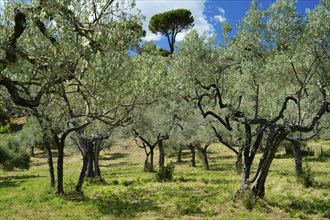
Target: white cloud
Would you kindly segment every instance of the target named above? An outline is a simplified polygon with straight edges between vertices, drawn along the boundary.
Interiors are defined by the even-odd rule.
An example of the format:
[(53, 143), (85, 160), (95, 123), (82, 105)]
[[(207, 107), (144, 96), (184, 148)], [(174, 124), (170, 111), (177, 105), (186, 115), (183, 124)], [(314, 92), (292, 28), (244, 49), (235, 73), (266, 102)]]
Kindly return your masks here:
[[(146, 36), (144, 40), (148, 41), (152, 40), (156, 41), (161, 39), (162, 37), (160, 34), (156, 35), (149, 31), (148, 25), (151, 17), (155, 14), (175, 9), (183, 8), (191, 11), (194, 18), (194, 29), (197, 29), (199, 33), (207, 32), (210, 34), (214, 32), (214, 28), (207, 20), (206, 15), (204, 15), (204, 11), (205, 5), (206, 0), (190, 1), (192, 0), (170, 0), (172, 1), (166, 0), (136, 0), (136, 8), (140, 9), (142, 14), (147, 17), (143, 24), (143, 28), (147, 31)], [(181, 41), (184, 37), (187, 32), (183, 33), (179, 33), (177, 36), (176, 41)]]
[(216, 15), (213, 17), (221, 23), (225, 21), (226, 20), (225, 15), (225, 10), (222, 8), (218, 8), (218, 10), (220, 14), (218, 15)]

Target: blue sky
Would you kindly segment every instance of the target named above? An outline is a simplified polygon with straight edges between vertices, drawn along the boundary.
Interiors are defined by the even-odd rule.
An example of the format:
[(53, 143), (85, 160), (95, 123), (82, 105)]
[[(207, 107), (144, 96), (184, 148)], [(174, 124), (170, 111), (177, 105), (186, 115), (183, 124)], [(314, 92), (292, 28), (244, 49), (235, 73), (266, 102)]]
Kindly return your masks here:
[[(144, 23), (144, 29), (148, 30), (148, 25), (150, 18), (153, 14), (159, 13), (170, 10), (180, 8), (185, 8), (191, 10), (195, 20), (195, 28), (202, 34), (205, 30), (209, 35), (216, 33), (218, 37), (217, 40), (219, 40), (222, 33), (221, 26), (221, 22), (226, 20), (233, 25), (232, 35), (234, 35), (236, 31), (236, 24), (243, 18), (250, 6), (251, 0), (137, 0), (137, 6), (146, 17), (146, 21)], [(319, 0), (298, 0), (297, 9), (299, 13), (305, 13), (306, 8), (313, 9), (315, 5), (319, 4)], [(146, 41), (153, 40), (159, 45), (166, 49), (168, 49), (167, 41), (159, 35), (155, 35), (148, 31), (147, 31)], [(269, 5), (275, 2), (275, 0), (259, 0), (258, 2), (262, 4), (263, 10), (267, 9)], [(183, 34), (177, 36), (177, 41), (181, 41), (185, 35)]]

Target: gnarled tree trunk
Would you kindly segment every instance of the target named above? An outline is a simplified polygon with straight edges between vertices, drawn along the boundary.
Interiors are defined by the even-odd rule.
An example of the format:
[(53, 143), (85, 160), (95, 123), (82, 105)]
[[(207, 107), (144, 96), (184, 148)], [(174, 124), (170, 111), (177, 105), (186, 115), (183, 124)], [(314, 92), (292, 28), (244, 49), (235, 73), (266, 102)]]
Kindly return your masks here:
[(85, 155), (87, 154), (83, 155), (83, 163), (81, 171), (79, 177), (78, 181), (76, 185), (75, 190), (77, 192), (82, 193), (82, 187), (84, 180), (85, 174), (87, 169), (88, 159), (87, 155)]
[(205, 170), (209, 170), (209, 164), (207, 154), (207, 149), (209, 146), (209, 144), (206, 144), (203, 148), (200, 144), (198, 147), (198, 149), (201, 153), (203, 157), (203, 161), (204, 167)]
[(251, 189), (255, 196), (262, 197), (264, 197), (265, 193), (265, 182), (269, 172), (270, 166), (273, 160), (276, 153), (276, 151), (280, 143), (283, 141), (287, 134), (288, 133), (279, 128), (274, 128), (276, 129), (271, 129), (270, 133), (267, 139), (266, 148), (259, 163), (257, 171), (251, 185)]

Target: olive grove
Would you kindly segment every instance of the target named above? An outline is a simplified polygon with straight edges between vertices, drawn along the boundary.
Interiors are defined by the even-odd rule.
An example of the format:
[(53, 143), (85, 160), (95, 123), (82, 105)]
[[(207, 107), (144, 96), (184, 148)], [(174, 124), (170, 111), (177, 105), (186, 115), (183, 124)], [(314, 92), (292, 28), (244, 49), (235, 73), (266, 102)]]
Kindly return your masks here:
[[(294, 147), (297, 174), (302, 175), (301, 143), (315, 137), (322, 131), (329, 131), (328, 123), (330, 108), (329, 94), (330, 90), (330, 0), (321, 0), (315, 9), (299, 14), (296, 10), (296, 0), (278, 0), (265, 11), (257, 1), (252, 1), (250, 8), (240, 23), (235, 37), (229, 38), (232, 27), (228, 22), (223, 24), (223, 43), (215, 43), (215, 37), (200, 36), (195, 29), (187, 34), (178, 49), (174, 51), (175, 37), (178, 32), (192, 28), (194, 20), (189, 10), (170, 11), (153, 17), (149, 27), (154, 32), (160, 32), (168, 38), (171, 56), (165, 56), (155, 44), (141, 41), (145, 33), (142, 29), (142, 15), (134, 9), (134, 2), (109, 0), (33, 1), (23, 3), (6, 2), (4, 13), (0, 18), (0, 72), (1, 116), (7, 114), (3, 109), (18, 112), (23, 115), (33, 117), (38, 125), (38, 131), (47, 154), (51, 187), (57, 186), (57, 194), (64, 194), (64, 147), (71, 144), (78, 149), (82, 157), (81, 171), (75, 187), (76, 192), (81, 193), (85, 176), (101, 178), (99, 159), (101, 150), (107, 148), (113, 140), (115, 131), (124, 132), (124, 138), (135, 138), (137, 145), (145, 151), (145, 171), (154, 171), (154, 150), (159, 147), (159, 170), (166, 166), (165, 156), (168, 151), (179, 151), (179, 161), (182, 147), (190, 147), (192, 158), (192, 166), (195, 166), (195, 149), (202, 153), (205, 170), (210, 170), (207, 151), (210, 144), (219, 142), (236, 154), (236, 167), (241, 173), (241, 185), (234, 198), (238, 199), (245, 190), (251, 191), (255, 196), (264, 197), (266, 180), (273, 160), (282, 141), (290, 141)], [(55, 176), (52, 152), (52, 146), (57, 150), (57, 180)], [(179, 23), (168, 25), (176, 16), (180, 17)], [(261, 159), (257, 164), (255, 158), (257, 152), (261, 152)], [(138, 50), (137, 54), (131, 55), (130, 50)], [(253, 163), (257, 165), (257, 169), (252, 171)]]

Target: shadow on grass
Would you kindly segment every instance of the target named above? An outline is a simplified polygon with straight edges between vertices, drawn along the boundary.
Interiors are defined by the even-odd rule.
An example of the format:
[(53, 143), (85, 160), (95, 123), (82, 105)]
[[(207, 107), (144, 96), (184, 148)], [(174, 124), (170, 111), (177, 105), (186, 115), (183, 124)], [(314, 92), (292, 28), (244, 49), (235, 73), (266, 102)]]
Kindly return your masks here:
[(269, 174), (270, 172), (272, 176), (273, 175), (275, 174), (281, 176), (296, 176), (295, 171), (292, 169), (291, 171), (283, 170), (274, 170), (270, 169), (269, 172)]
[(43, 166), (47, 164), (47, 162), (34, 162), (32, 161), (30, 165), (32, 167), (34, 167)]
[(155, 211), (155, 212), (159, 210), (159, 207), (154, 204), (151, 200), (140, 197), (133, 199), (128, 198), (125, 194), (121, 195), (120, 195), (113, 194), (106, 197), (99, 198), (93, 201), (93, 202), (103, 214), (108, 214), (113, 215), (117, 218), (134, 218), (138, 213), (142, 212)]
[(136, 163), (124, 162), (118, 162), (120, 163), (116, 163), (112, 164), (110, 163), (106, 165), (98, 165), (101, 167), (118, 167), (131, 166), (140, 165)]
[(181, 177), (176, 178), (175, 177), (174, 182), (191, 182), (195, 183), (197, 181), (201, 181), (205, 184), (209, 184), (220, 185), (218, 184), (223, 185), (234, 184), (238, 181), (231, 179), (226, 179), (222, 178), (216, 179), (204, 178), (200, 179), (191, 177), (185, 177), (181, 176)]
[(68, 200), (66, 201), (79, 202), (87, 202), (91, 201), (89, 197), (87, 197), (83, 194), (81, 193), (77, 193), (74, 191), (70, 191), (65, 194), (66, 195), (61, 195), (63, 199)]
[(293, 196), (288, 194), (287, 198), (290, 202), (289, 206), (288, 204), (287, 204), (276, 202), (269, 201), (269, 204), (272, 206), (278, 207), (285, 210), (285, 211), (289, 213), (293, 216), (297, 213), (300, 212), (307, 214), (318, 214), (325, 218), (329, 218), (330, 216), (330, 199), (324, 199), (315, 197), (315, 198), (307, 200), (300, 197)]
[(0, 188), (6, 188), (15, 187), (19, 186), (18, 182), (16, 181), (4, 180), (6, 181), (0, 182)]
[(214, 154), (214, 155), (210, 153), (209, 154), (209, 159), (212, 160), (221, 160), (219, 161), (224, 160), (228, 160), (228, 159), (232, 160), (236, 160), (236, 156), (233, 152), (233, 155), (220, 155)]
[(294, 158), (294, 154), (276, 154), (274, 157), (274, 158), (279, 159), (283, 159)]
[(235, 164), (225, 163), (213, 163), (213, 165), (210, 161), (210, 171), (233, 171), (237, 170), (235, 168)]
[(109, 154), (102, 155), (100, 158), (100, 160), (113, 160), (125, 158), (129, 157), (130, 155), (126, 153), (107, 153)]
[(21, 183), (27, 181), (29, 179), (31, 179), (43, 177), (44, 176), (32, 175), (23, 175), (21, 176), (10, 176), (0, 177), (0, 188), (18, 187), (20, 184)]
[[(35, 153), (32, 157), (37, 158), (47, 158), (47, 156), (46, 152), (37, 152), (39, 153)], [(57, 151), (53, 151), (52, 149), (52, 156), (53, 158), (57, 158), (58, 157), (58, 153)], [(71, 155), (66, 153), (65, 152), (64, 157), (67, 157)]]
[(323, 157), (307, 157), (303, 158), (303, 161), (314, 162), (328, 162), (330, 161), (330, 157), (326, 157), (322, 156)]
[(24, 180), (38, 178), (44, 177), (46, 176), (34, 175), (19, 175), (15, 176), (10, 176), (0, 177), (0, 181), (3, 180)]

